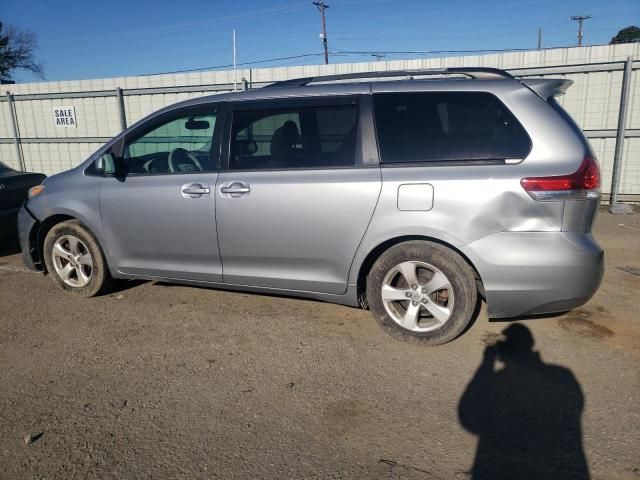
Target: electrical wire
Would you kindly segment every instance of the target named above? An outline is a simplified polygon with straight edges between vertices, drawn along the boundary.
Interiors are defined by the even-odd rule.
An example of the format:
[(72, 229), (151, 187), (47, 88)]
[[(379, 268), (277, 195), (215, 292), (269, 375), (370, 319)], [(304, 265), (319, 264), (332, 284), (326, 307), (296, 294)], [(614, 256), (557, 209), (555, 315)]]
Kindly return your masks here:
[[(295, 55), (283, 57), (243, 62), (236, 63), (236, 66), (244, 66), (268, 63), (298, 59), (310, 57), (319, 57), (325, 55), (322, 53), (307, 53), (305, 54)], [(229, 68), (233, 67), (233, 63), (229, 64), (221, 65), (203, 67), (179, 70), (142, 74), (139, 76), (144, 76), (168, 74), (172, 74), (194, 72), (208, 70), (214, 70), (222, 68)]]
[[(329, 52), (332, 57), (339, 56), (360, 56), (391, 55), (427, 55), (450, 54), (475, 54), (498, 53), (527, 51), (531, 51), (531, 48), (511, 48), (509, 49), (474, 49), (452, 50), (364, 50), (355, 51), (347, 50), (333, 50)], [(324, 53), (306, 53), (302, 54), (268, 59), (262, 59), (237, 63), (236, 66), (245, 66), (256, 65), (279, 62), (286, 62), (299, 59), (317, 57), (322, 57)], [(144, 76), (170, 74), (185, 73), (219, 69), (224, 68), (232, 68), (234, 64), (218, 65), (179, 70), (158, 72), (143, 74), (139, 76)], [(557, 48), (557, 47), (546, 47), (541, 50)]]
[(186, 31), (234, 22), (239, 22), (248, 20), (252, 20), (257, 18), (285, 13), (291, 10), (306, 8), (309, 3), (305, 1), (290, 3), (271, 7), (256, 11), (239, 13), (202, 20), (182, 23), (166, 26), (127, 30), (111, 33), (94, 35), (92, 38), (97, 39), (120, 38), (124, 36), (129, 37), (141, 37), (159, 35), (181, 31)]

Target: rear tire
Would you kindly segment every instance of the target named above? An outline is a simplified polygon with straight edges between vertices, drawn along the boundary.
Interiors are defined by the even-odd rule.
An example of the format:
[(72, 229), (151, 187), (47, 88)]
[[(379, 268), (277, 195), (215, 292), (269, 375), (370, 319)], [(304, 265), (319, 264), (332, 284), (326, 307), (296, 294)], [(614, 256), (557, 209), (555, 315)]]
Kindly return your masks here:
[(112, 285), (112, 279), (109, 273), (104, 254), (95, 236), (77, 220), (70, 220), (55, 225), (46, 235), (43, 247), (43, 256), (47, 270), (54, 282), (64, 290), (77, 294), (83, 297), (91, 297), (105, 292)]
[(370, 309), (379, 325), (389, 334), (399, 340), (430, 346), (443, 344), (453, 340), (464, 332), (470, 325), (477, 311), (478, 297), (474, 271), (459, 254), (439, 244), (425, 241), (407, 241), (391, 247), (378, 258), (367, 277), (367, 298)]

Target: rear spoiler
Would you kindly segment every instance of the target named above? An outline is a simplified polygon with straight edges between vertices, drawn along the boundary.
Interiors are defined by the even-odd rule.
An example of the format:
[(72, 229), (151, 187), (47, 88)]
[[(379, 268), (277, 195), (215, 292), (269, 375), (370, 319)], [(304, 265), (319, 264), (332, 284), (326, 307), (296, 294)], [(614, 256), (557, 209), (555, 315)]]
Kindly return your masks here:
[(568, 88), (573, 84), (572, 80), (565, 79), (541, 78), (527, 78), (525, 79), (519, 79), (523, 84), (528, 87), (543, 99), (546, 101), (551, 97), (565, 94)]

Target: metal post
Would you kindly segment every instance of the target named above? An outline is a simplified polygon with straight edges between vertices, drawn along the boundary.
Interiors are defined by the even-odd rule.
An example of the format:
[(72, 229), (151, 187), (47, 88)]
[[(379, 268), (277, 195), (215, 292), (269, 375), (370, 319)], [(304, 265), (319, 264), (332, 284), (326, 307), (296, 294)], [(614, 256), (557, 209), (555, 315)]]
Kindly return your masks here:
[(124, 100), (122, 88), (118, 87), (116, 90), (116, 94), (118, 105), (120, 124), (121, 130), (125, 130), (127, 128), (126, 113)]
[(542, 46), (542, 29), (540, 28), (538, 28), (537, 45), (537, 50), (541, 50)]
[(7, 91), (6, 93), (7, 97), (10, 116), (11, 120), (12, 130), (16, 152), (19, 164), (20, 171), (26, 171), (26, 168), (23, 156), (20, 139), (16, 113), (15, 108), (13, 97), (11, 93)]
[(237, 30), (233, 29), (233, 67), (234, 83), (234, 87), (233, 92), (237, 91), (237, 79), (236, 58), (236, 31)]
[(633, 59), (630, 55), (626, 60), (624, 69), (621, 93), (615, 148), (611, 186), (610, 203), (610, 213), (629, 213), (629, 206), (618, 205), (618, 193), (620, 181), (622, 159), (626, 127), (626, 117), (629, 92), (631, 81)]

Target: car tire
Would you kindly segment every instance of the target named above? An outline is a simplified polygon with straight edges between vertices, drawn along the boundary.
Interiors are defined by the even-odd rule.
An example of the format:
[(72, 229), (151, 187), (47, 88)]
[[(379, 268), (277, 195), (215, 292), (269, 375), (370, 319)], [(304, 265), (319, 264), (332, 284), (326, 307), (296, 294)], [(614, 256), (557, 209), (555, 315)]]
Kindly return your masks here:
[(373, 265), (367, 277), (367, 298), (370, 309), (381, 328), (398, 340), (429, 346), (440, 345), (454, 340), (470, 326), (477, 312), (478, 302), (478, 293), (473, 269), (458, 253), (437, 243), (425, 241), (409, 241), (395, 245), (384, 252)]
[(44, 241), (43, 250), (44, 259), (47, 270), (54, 282), (63, 289), (85, 297), (90, 297), (106, 292), (112, 283), (103, 251), (94, 235), (76, 219), (56, 224), (47, 234)]

